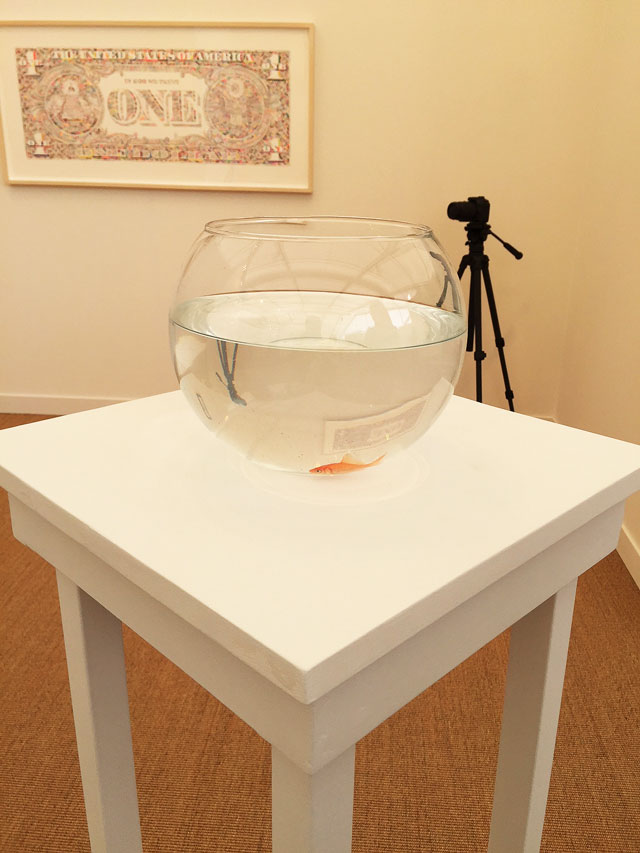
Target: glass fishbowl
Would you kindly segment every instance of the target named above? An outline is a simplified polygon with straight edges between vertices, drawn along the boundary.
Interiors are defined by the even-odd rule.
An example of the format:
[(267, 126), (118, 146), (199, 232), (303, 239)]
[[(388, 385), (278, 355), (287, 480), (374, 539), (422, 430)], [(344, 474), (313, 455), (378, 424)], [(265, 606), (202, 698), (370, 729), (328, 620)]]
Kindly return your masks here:
[(181, 389), (196, 415), (213, 434), (248, 459), (274, 469), (318, 475), (350, 473), (379, 463), (409, 446), (427, 430), (449, 401), (460, 372), (465, 343), (466, 321), (458, 280), (441, 246), (428, 227), (393, 221), (340, 217), (220, 220), (208, 223), (191, 248), (170, 313), (170, 338), (175, 369)]

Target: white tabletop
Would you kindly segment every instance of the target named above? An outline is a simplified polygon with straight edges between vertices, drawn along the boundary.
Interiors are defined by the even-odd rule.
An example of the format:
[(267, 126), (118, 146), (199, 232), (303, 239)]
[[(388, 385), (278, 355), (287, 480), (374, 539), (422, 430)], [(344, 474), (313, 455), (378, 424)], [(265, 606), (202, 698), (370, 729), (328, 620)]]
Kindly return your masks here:
[(340, 477), (282, 474), (246, 463), (208, 432), (191, 412), (179, 391), (5, 430), (0, 433), (0, 483), (30, 507), (267, 678), (304, 702), (324, 693), (550, 545), (640, 488), (640, 447), (497, 409), (455, 397), (437, 422), (413, 448), (375, 468)]

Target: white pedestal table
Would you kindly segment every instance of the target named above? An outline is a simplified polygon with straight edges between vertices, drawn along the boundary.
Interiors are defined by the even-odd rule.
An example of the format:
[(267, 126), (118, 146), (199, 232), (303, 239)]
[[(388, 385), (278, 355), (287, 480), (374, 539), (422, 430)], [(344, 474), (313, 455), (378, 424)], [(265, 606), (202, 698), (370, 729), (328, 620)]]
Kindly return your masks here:
[(539, 851), (553, 754), (577, 577), (616, 547), (625, 498), (640, 487), (640, 447), (455, 398), (433, 427), (414, 447), (374, 468), (340, 477), (282, 474), (243, 462), (201, 426), (178, 391), (19, 427), (0, 432), (0, 482), (9, 491), (14, 535), (56, 568), (87, 817), (93, 853), (135, 853), (142, 850), (133, 764), (121, 625), (125, 623), (249, 724), (273, 746), (273, 853), (348, 853), (351, 849), (355, 745), (364, 735), (509, 626), (513, 626), (489, 850), (494, 853)]

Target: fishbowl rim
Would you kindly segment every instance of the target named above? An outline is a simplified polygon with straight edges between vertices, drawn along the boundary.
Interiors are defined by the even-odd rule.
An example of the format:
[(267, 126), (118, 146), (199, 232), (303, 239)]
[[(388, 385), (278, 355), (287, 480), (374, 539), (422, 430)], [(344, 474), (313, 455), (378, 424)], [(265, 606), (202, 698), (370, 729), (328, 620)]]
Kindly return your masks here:
[[(426, 225), (399, 220), (352, 216), (314, 215), (310, 216), (257, 217), (239, 217), (212, 220), (204, 224), (203, 233), (222, 237), (239, 239), (306, 242), (361, 241), (398, 241), (430, 238), (436, 240), (433, 229)], [(311, 224), (324, 224), (335, 223), (342, 226), (374, 226), (380, 230), (387, 229), (387, 233), (350, 233), (304, 234), (290, 232), (273, 233), (257, 230), (241, 230), (251, 225), (257, 226), (280, 225), (291, 226)]]

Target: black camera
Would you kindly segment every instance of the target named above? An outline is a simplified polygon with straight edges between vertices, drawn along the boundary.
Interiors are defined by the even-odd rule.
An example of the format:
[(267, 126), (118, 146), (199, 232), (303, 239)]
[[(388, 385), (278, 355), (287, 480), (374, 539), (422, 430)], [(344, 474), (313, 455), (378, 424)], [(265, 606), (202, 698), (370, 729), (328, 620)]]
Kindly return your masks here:
[(477, 197), (469, 197), (467, 201), (453, 202), (448, 205), (447, 212), (448, 218), (463, 222), (473, 222), (481, 224), (488, 223), (490, 203), (484, 196)]

